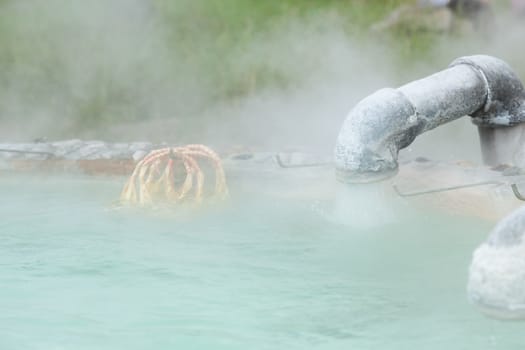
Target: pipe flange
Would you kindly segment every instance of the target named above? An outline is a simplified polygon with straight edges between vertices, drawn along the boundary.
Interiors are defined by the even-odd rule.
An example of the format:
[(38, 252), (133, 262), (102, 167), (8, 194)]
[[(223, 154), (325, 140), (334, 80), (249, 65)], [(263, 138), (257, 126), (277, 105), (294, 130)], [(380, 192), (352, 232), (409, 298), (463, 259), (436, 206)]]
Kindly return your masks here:
[(504, 61), (494, 57), (483, 55), (476, 55), (474, 56), (462, 57), (453, 61), (450, 66), (467, 65), (473, 68), (480, 76), (485, 83), (487, 91), (485, 103), (483, 107), (471, 115), (473, 123), (481, 127), (504, 127), (513, 126), (520, 123), (525, 122), (525, 91), (520, 80), (509, 65)]

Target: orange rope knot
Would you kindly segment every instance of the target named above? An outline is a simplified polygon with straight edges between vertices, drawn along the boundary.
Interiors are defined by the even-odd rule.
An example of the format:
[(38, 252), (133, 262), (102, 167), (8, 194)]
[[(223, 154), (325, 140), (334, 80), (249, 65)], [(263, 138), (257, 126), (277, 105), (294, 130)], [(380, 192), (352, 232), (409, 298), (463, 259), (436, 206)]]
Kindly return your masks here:
[[(224, 171), (219, 156), (211, 149), (203, 145), (192, 145), (178, 147), (158, 149), (151, 152), (142, 159), (136, 166), (130, 178), (124, 187), (120, 197), (120, 202), (143, 206), (154, 204), (154, 202), (181, 203), (187, 201), (192, 201), (199, 204), (205, 196), (212, 196), (223, 199), (229, 196)], [(201, 165), (211, 165), (215, 172), (215, 188), (207, 189), (204, 183), (204, 174)]]

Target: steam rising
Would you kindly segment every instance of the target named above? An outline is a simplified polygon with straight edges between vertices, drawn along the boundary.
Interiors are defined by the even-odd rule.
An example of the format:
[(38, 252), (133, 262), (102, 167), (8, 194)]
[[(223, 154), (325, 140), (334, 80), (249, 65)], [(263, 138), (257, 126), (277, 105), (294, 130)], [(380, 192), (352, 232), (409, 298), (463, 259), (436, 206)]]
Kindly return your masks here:
[[(244, 145), (257, 149), (283, 150), (293, 149), (330, 154), (340, 126), (348, 111), (356, 102), (377, 89), (388, 86), (394, 87), (444, 68), (457, 56), (481, 53), (494, 55), (508, 61), (522, 76), (525, 71), (525, 53), (517, 48), (525, 32), (524, 24), (504, 18), (497, 19), (495, 33), (466, 35), (460, 39), (447, 35), (437, 42), (430, 55), (413, 62), (403, 62), (394, 44), (380, 36), (364, 40), (353, 37), (344, 28), (344, 17), (332, 11), (318, 11), (308, 16), (289, 16), (242, 40), (242, 33), (228, 52), (221, 52), (214, 43), (224, 39), (219, 36), (198, 42), (185, 42), (184, 31), (198, 31), (203, 20), (194, 1), (180, 1), (173, 16), (166, 16), (161, 2), (153, 0), (72, 1), (62, 0), (0, 1), (0, 33), (4, 46), (0, 51), (0, 61), (6, 70), (0, 73), (0, 120), (3, 124), (0, 136), (8, 141), (25, 141), (44, 136), (54, 139), (76, 137), (105, 139), (110, 141), (147, 140), (175, 143), (200, 142), (221, 147)], [(423, 137), (413, 146), (413, 152), (468, 158), (479, 153), (476, 131), (466, 119)], [(433, 145), (445, 138), (451, 139), (437, 152)], [(229, 78), (240, 82), (229, 85)], [(183, 24), (176, 21), (188, 18)], [(230, 85), (238, 90), (227, 90)]]

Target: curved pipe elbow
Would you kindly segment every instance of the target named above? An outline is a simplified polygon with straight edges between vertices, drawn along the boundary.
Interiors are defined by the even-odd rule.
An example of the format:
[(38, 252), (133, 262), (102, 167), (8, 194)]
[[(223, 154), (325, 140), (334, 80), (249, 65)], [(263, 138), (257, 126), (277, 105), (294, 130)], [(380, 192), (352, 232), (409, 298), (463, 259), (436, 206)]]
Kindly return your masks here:
[(525, 95), (521, 82), (506, 63), (496, 58), (488, 56), (470, 56), (455, 60), (447, 69), (420, 80), (415, 81), (395, 89), (382, 89), (365, 98), (352, 109), (346, 119), (339, 134), (335, 150), (335, 161), (337, 177), (341, 182), (371, 182), (385, 179), (394, 175), (398, 167), (397, 159), (399, 150), (410, 145), (419, 134), (466, 115), (472, 116), (475, 123), (481, 127), (490, 128), (505, 126), (512, 126), (525, 121)]
[(493, 230), (487, 240), (477, 248), (473, 255), (469, 270), (467, 290), (468, 299), (484, 313), (489, 316), (501, 319), (514, 319), (525, 320), (525, 271), (523, 267), (525, 263), (525, 207), (521, 207), (510, 214), (499, 222)]
[(412, 104), (402, 93), (395, 89), (381, 89), (359, 102), (351, 111), (345, 121), (339, 134), (335, 150), (335, 157), (336, 173), (339, 180), (343, 182), (365, 182), (378, 181), (391, 176), (397, 172), (397, 154), (400, 149), (411, 143), (423, 127), (422, 120), (418, 119), (415, 109)]

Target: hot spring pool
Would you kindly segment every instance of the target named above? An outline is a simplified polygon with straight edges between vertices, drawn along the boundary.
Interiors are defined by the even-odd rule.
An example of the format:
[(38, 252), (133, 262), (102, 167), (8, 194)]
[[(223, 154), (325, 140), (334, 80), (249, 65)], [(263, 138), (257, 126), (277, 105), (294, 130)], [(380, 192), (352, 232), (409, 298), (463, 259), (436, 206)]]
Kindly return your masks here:
[(173, 218), (124, 210), (108, 211), (112, 201), (118, 197), (122, 182), (69, 177), (32, 178), (4, 176), (0, 180), (0, 244), (2, 251), (0, 258), (0, 349), (390, 349), (523, 349), (525, 342), (524, 324), (497, 321), (486, 318), (467, 302), (465, 292), (468, 267), (474, 248), (488, 236), (492, 224), (415, 210), (398, 223), (374, 229), (355, 229), (329, 221), (316, 201), (288, 201), (270, 197), (236, 194), (224, 208)]

